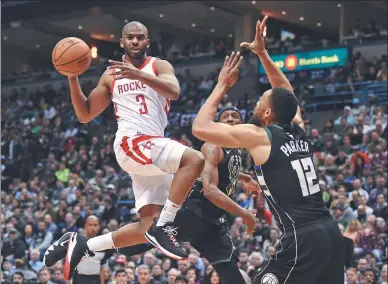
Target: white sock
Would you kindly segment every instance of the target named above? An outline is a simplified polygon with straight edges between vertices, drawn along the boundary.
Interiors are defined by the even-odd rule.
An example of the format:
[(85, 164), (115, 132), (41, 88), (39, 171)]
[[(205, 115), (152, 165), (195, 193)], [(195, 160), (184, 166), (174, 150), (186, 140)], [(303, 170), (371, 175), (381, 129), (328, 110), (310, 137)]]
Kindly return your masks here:
[(87, 244), (90, 250), (93, 251), (101, 251), (109, 249), (113, 249), (115, 248), (112, 236), (112, 232), (106, 234), (92, 238), (87, 241)]
[(181, 207), (181, 206), (174, 203), (168, 199), (167, 200), (161, 213), (157, 223), (157, 226), (162, 226), (167, 223), (172, 222), (173, 222), (178, 211)]

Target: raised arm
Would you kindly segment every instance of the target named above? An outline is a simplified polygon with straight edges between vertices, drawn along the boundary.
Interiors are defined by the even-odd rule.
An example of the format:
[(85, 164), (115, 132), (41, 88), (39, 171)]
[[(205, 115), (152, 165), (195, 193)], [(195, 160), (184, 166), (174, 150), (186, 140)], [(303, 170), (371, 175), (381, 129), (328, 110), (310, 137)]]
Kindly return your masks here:
[[(284, 74), (276, 65), (270, 57), (268, 53), (265, 48), (265, 41), (263, 35), (264, 30), (267, 22), (268, 16), (265, 16), (262, 22), (258, 21), (256, 25), (256, 33), (254, 41), (250, 43), (244, 42), (239, 46), (247, 48), (258, 56), (264, 68), (272, 88), (280, 87), (289, 90), (294, 95), (293, 88), (288, 80)], [(297, 124), (304, 129), (304, 125), (299, 106), (296, 115), (292, 122), (295, 124)]]
[(221, 147), (207, 143), (202, 146), (201, 151), (204, 155), (205, 159), (205, 165), (204, 169), (201, 174), (202, 183), (203, 183), (204, 196), (212, 203), (218, 207), (232, 214), (243, 217), (244, 221), (248, 226), (248, 233), (252, 233), (256, 225), (256, 221), (254, 216), (250, 212), (239, 205), (218, 188), (219, 179), (218, 172), (218, 166), (222, 161), (224, 156)]
[(238, 76), (238, 71), (241, 61), (240, 54), (232, 53), (231, 58), (227, 57), (219, 76), (218, 83), (210, 96), (200, 110), (193, 123), (192, 130), (194, 136), (203, 141), (224, 147), (235, 148), (244, 148), (250, 151), (254, 148), (261, 145), (269, 145), (269, 139), (265, 130), (254, 125), (250, 124), (244, 124), (231, 126), (227, 124), (214, 122), (213, 119), (217, 111), (217, 106), (226, 93), (234, 84), (237, 80)]
[(113, 79), (114, 78), (110, 76), (108, 71), (105, 71), (100, 80), (96, 88), (92, 91), (88, 97), (85, 96), (82, 91), (77, 77), (68, 77), (69, 85), (70, 85), (71, 99), (73, 105), (79, 122), (83, 123), (87, 123), (92, 120), (96, 117), (106, 109), (110, 102), (110, 85)]
[(180, 90), (180, 86), (175, 74), (174, 68), (168, 61), (162, 60), (157, 60), (155, 64), (157, 76), (150, 74), (138, 69), (123, 56), (122, 61), (124, 62), (120, 62), (111, 60), (108, 61), (114, 65), (107, 67), (113, 71), (110, 75), (115, 75), (117, 80), (121, 79), (126, 78), (134, 80), (140, 80), (154, 90), (159, 94), (167, 99), (176, 100), (179, 98)]

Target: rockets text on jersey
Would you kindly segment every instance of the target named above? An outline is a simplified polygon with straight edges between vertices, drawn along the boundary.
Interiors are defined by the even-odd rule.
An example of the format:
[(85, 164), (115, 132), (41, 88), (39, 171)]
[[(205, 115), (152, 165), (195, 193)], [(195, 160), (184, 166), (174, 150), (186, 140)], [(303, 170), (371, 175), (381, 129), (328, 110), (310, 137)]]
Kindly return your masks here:
[[(112, 100), (114, 107), (115, 114), (118, 124), (118, 131), (124, 132), (128, 135), (146, 134), (147, 135), (164, 136), (164, 130), (168, 122), (167, 117), (171, 100), (165, 98), (157, 93), (157, 92), (139, 80), (123, 79), (112, 81), (111, 90)], [(157, 76), (156, 62), (159, 58), (147, 57), (144, 63), (138, 68), (142, 71)]]

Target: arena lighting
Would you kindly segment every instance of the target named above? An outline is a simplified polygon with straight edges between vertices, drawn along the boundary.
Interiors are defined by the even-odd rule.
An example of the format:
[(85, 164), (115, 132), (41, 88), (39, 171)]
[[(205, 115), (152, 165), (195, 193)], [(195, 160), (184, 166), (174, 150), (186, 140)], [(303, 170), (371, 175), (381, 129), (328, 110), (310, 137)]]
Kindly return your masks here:
[(299, 20), (303, 21), (304, 19), (304, 17), (300, 17)]
[(336, 7), (341, 8), (342, 5), (340, 3), (336, 5), (338, 6)]
[(4, 35), (3, 40), (7, 40), (8, 38), (9, 37), (5, 36)]
[(214, 11), (216, 9), (214, 8), (216, 7), (212, 6), (211, 5), (210, 10)]
[(319, 22), (318, 21), (317, 26), (321, 27), (319, 26), (323, 25)]
[(286, 15), (287, 14), (286, 11), (282, 11), (281, 13), (282, 15)]
[(125, 19), (124, 22), (127, 23), (130, 21), (127, 19)]
[(37, 43), (36, 48), (40, 48), (40, 45), (38, 44)]
[(210, 28), (212, 29), (210, 30), (212, 33), (216, 31), (215, 30), (214, 28)]
[(254, 6), (256, 3), (256, 1), (251, 1), (251, 2)]
[(232, 38), (233, 36), (233, 34), (231, 32), (229, 35), (229, 38)]
[(98, 51), (97, 46), (96, 48), (95, 46), (91, 48), (91, 54), (92, 58), (97, 58), (98, 56)]
[(110, 38), (114, 38), (116, 36), (114, 34), (110, 34)]
[(78, 29), (82, 30), (83, 28), (84, 27), (80, 25), (79, 24)]
[(192, 23), (191, 25), (192, 27), (196, 27), (196, 23)]
[(159, 14), (159, 17), (162, 18), (164, 17), (164, 14)]

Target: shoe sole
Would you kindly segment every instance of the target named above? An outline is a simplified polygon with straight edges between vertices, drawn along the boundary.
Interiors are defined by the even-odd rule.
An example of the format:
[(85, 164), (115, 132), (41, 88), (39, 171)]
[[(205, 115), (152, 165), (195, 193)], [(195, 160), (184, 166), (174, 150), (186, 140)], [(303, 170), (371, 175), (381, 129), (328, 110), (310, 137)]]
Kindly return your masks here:
[[(65, 262), (64, 267), (64, 279), (68, 281), (70, 281), (71, 278), (70, 273), (71, 275), (70, 267), (70, 263), (72, 255), (74, 248), (77, 243), (76, 238), (76, 233), (72, 233), (72, 235), (69, 240), (68, 248), (67, 249)], [(73, 239), (74, 237), (74, 241), (73, 243)]]
[(184, 260), (188, 258), (189, 257), (181, 257), (174, 254), (165, 249), (159, 244), (155, 238), (148, 234), (148, 232), (145, 233), (145, 238), (155, 247), (161, 251), (162, 253), (171, 258), (175, 260)]
[[(48, 264), (46, 262), (46, 252), (43, 259), (43, 263), (46, 268), (50, 268), (55, 265), (56, 262), (64, 258), (65, 258), (67, 251), (67, 247), (65, 252), (63, 256), (54, 263), (52, 265), (48, 266)], [(69, 240), (64, 241), (60, 243), (59, 244), (59, 239), (57, 242), (57, 247), (66, 247), (62, 244), (65, 242), (68, 242), (71, 238), (70, 236)], [(49, 250), (53, 251), (56, 250), (53, 243), (47, 250), (47, 251)], [(67, 233), (61, 237), (61, 238), (67, 234), (73, 235), (72, 234), (74, 233), (69, 232)]]

